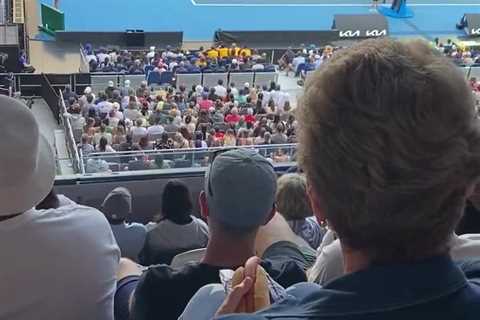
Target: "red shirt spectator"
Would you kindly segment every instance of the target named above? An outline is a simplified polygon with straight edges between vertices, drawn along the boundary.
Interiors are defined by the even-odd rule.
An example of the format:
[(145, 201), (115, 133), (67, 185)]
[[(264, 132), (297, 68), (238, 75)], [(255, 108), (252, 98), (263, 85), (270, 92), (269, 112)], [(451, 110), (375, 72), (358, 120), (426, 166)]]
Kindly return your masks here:
[(225, 122), (230, 123), (237, 123), (239, 122), (241, 117), (237, 114), (230, 114), (225, 117)]
[(201, 110), (209, 111), (210, 108), (213, 107), (213, 101), (208, 99), (201, 99), (199, 103), (199, 106)]
[(256, 119), (255, 116), (249, 114), (245, 116), (245, 122), (248, 123), (255, 123)]

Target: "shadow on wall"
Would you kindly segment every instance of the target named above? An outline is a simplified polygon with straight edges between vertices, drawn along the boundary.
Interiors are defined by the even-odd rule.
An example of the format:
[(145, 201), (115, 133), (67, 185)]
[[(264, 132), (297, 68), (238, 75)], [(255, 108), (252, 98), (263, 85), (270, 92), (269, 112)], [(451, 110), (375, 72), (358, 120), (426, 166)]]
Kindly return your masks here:
[(80, 65), (80, 61), (79, 44), (67, 43), (60, 43), (53, 41), (44, 41), (30, 40), (30, 62), (37, 70), (37, 72), (52, 73), (73, 73), (78, 72)]

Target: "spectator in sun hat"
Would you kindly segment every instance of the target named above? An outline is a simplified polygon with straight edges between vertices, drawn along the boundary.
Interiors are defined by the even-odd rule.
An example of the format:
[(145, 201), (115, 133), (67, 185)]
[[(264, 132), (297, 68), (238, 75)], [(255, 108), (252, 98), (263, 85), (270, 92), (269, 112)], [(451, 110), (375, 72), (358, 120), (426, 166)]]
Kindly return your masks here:
[[(255, 253), (255, 240), (261, 226), (266, 225), (276, 212), (274, 207), (276, 186), (276, 176), (272, 166), (265, 158), (251, 150), (240, 149), (225, 152), (217, 155), (205, 176), (205, 187), (199, 198), (203, 218), (208, 220), (210, 235), (204, 258), (199, 262), (192, 262), (178, 269), (165, 265), (151, 267), (140, 277), (135, 290), (132, 317), (136, 319), (177, 319), (194, 293), (206, 283), (220, 283), (219, 270), (224, 269), (234, 269)], [(290, 241), (280, 241), (273, 243), (261, 243), (265, 248), (260, 250), (264, 258), (262, 265), (272, 278), (282, 285), (291, 284), (306, 280), (302, 268), (304, 260), (297, 246)], [(124, 261), (119, 273), (129, 264)]]
[(113, 296), (116, 285), (115, 275), (120, 254), (107, 221), (98, 210), (76, 204), (71, 202), (67, 205), (40, 211), (34, 209), (47, 195), (51, 191), (55, 177), (55, 163), (53, 151), (46, 139), (40, 134), (38, 125), (33, 115), (23, 103), (1, 95), (0, 100), (0, 115), (4, 122), (0, 128), (0, 146), (7, 151), (0, 154), (0, 165), (3, 169), (0, 173), (0, 260), (4, 262), (0, 270), (0, 298), (1, 304), (0, 319), (113, 319)]
[(127, 220), (132, 213), (132, 196), (129, 190), (123, 187), (118, 187), (114, 189), (107, 195), (102, 204), (101, 209), (109, 222), (114, 235), (121, 252), (121, 256), (137, 261), (140, 252), (144, 244), (146, 236), (146, 229), (144, 225), (139, 223), (128, 223)]

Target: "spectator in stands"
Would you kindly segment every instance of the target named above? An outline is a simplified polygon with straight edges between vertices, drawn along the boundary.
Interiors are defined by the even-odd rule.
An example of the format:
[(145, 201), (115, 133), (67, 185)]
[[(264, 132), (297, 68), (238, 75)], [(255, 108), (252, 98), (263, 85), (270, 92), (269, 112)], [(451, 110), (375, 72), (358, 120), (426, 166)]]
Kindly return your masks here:
[(156, 54), (155, 50), (156, 50), (155, 46), (151, 46), (149, 49), (149, 51), (146, 55), (146, 57), (151, 64), (152, 59), (154, 58)]
[(214, 103), (213, 102), (209, 97), (208, 93), (203, 92), (202, 97), (198, 103), (200, 108), (200, 110), (204, 110), (207, 111), (212, 107)]
[[(307, 83), (302, 105), (302, 125), (300, 161), (309, 182), (309, 194), (313, 210), (319, 221), (326, 221), (338, 236), (344, 259), (346, 275), (323, 286), (305, 285), (296, 288), (289, 298), (252, 316), (244, 315), (234, 319), (285, 318), (317, 319), (334, 312), (336, 317), (355, 319), (417, 318), (421, 314), (423, 318), (465, 319), (477, 316), (480, 297), (478, 281), (478, 266), (474, 262), (455, 264), (449, 254), (450, 240), (464, 208), (466, 198), (471, 194), (480, 174), (480, 134), (474, 113), (470, 89), (461, 74), (452, 63), (436, 54), (425, 42), (399, 42), (388, 39), (363, 42), (334, 56)], [(218, 315), (234, 312), (241, 298), (252, 288), (252, 279), (248, 279), (235, 289)], [(256, 261), (252, 260), (248, 268), (255, 270)], [(438, 94), (425, 96), (431, 90)], [(196, 301), (206, 305), (208, 301)], [(380, 140), (371, 140), (374, 135)], [(427, 136), (435, 139), (418, 138)]]
[(148, 127), (147, 132), (149, 139), (153, 141), (154, 140), (158, 137), (163, 134), (165, 130), (163, 126), (160, 123), (161, 119), (156, 117), (152, 126)]
[(235, 135), (235, 131), (232, 129), (227, 129), (223, 138), (223, 145), (226, 146), (236, 146), (237, 144), (237, 140)]
[(146, 137), (148, 133), (147, 129), (143, 126), (143, 119), (139, 118), (136, 120), (135, 121), (135, 125), (131, 130), (132, 137), (134, 142), (138, 142), (142, 137)]
[(276, 195), (276, 203), (278, 212), (284, 216), (294, 233), (304, 239), (313, 249), (317, 249), (321, 242), (322, 238), (326, 231), (318, 223), (315, 217), (313, 217), (313, 212), (308, 198), (306, 178), (303, 176), (295, 173), (282, 175), (277, 181), (278, 187)]
[(141, 150), (152, 150), (153, 148), (153, 143), (150, 142), (148, 138), (148, 136), (142, 136), (139, 141), (138, 144)]
[(117, 149), (120, 145), (126, 141), (126, 135), (125, 128), (123, 125), (119, 125), (115, 127), (114, 127), (112, 131), (112, 147), (115, 149)]
[(19, 54), (19, 60), (18, 58), (19, 68), (19, 72), (24, 73), (33, 73), (35, 72), (35, 68), (31, 65), (29, 64), (27, 59), (25, 50), (21, 50)]
[[(54, 154), (47, 140), (40, 134), (38, 124), (30, 110), (20, 101), (4, 96), (0, 96), (0, 116), (3, 122), (0, 128), (0, 136), (4, 137), (2, 147), (9, 152), (2, 152), (0, 156), (0, 164), (3, 169), (0, 174), (0, 258), (3, 264), (0, 270), (0, 296), (1, 302), (0, 319), (113, 319), (113, 297), (116, 285), (115, 276), (120, 255), (107, 221), (97, 209), (78, 205), (71, 200), (66, 207), (60, 203), (58, 208), (38, 211), (34, 209), (52, 190), (56, 172)], [(23, 127), (19, 131), (19, 123)]]
[(196, 132), (195, 133), (195, 139), (193, 142), (193, 147), (196, 148), (208, 148), (208, 146), (206, 142), (203, 138), (203, 136), (202, 132), (198, 131)]
[(265, 62), (263, 60), (259, 59), (255, 61), (255, 63), (252, 67), (252, 71), (263, 71), (265, 67), (264, 64)]
[(272, 135), (271, 139), (271, 143), (274, 144), (285, 144), (288, 142), (288, 138), (286, 134), (285, 133), (285, 125), (284, 127), (283, 123), (278, 123), (277, 127), (276, 128), (276, 133)]
[(107, 73), (110, 72), (115, 72), (118, 70), (114, 67), (116, 66), (110, 61), (110, 57), (106, 57), (103, 63), (100, 64), (99, 67), (102, 73), (103, 72)]
[(117, 187), (110, 192), (103, 201), (101, 209), (109, 222), (117, 243), (121, 252), (121, 256), (136, 261), (138, 260), (138, 256), (145, 243), (146, 235), (146, 229), (143, 224), (135, 223), (127, 223), (126, 221), (132, 212), (132, 195), (128, 189), (121, 187)]
[[(87, 94), (89, 95), (85, 96), (85, 101), (86, 101), (83, 105), (82, 110), (82, 114), (84, 117), (88, 117), (91, 109), (92, 110), (94, 111), (92, 112), (96, 114), (96, 107), (94, 103), (95, 96), (91, 94)], [(83, 95), (80, 99), (81, 102), (83, 97)]]
[(133, 64), (128, 71), (128, 73), (133, 74), (144, 74), (144, 69), (141, 64), (141, 61), (137, 59), (135, 59)]
[(225, 88), (223, 84), (223, 80), (219, 79), (217, 84), (214, 88), (214, 91), (215, 95), (222, 99), (226, 97), (227, 93), (227, 89)]
[(230, 87), (231, 92), (234, 96), (235, 99), (237, 99), (239, 95), (239, 91), (238, 90), (235, 86), (235, 83), (231, 82), (229, 85), (229, 89)]
[(189, 140), (186, 139), (180, 132), (176, 132), (173, 137), (174, 147), (176, 149), (188, 149), (190, 146)]
[(149, 90), (147, 81), (142, 81), (139, 88), (136, 91), (136, 97), (140, 98), (141, 97), (145, 96), (145, 92), (147, 92), (147, 95), (150, 95), (150, 90)]
[(107, 53), (107, 50), (104, 48), (100, 48), (99, 51), (96, 56), (97, 56), (97, 61), (99, 65), (103, 64), (105, 61), (109, 56)]
[(194, 249), (205, 247), (208, 240), (208, 227), (202, 220), (193, 216), (193, 204), (191, 194), (187, 185), (178, 180), (169, 180), (165, 186), (162, 197), (161, 217), (154, 227), (148, 231), (146, 242), (141, 254), (141, 263), (145, 265), (149, 265), (161, 263), (169, 263), (176, 254)]
[(169, 149), (173, 149), (174, 147), (174, 143), (173, 141), (169, 136), (167, 132), (165, 132), (161, 135), (161, 139), (156, 141), (154, 148), (158, 150)]
[(95, 149), (93, 145), (89, 143), (90, 138), (87, 134), (83, 134), (81, 138), (81, 144), (78, 148), (82, 150), (83, 156), (87, 156), (91, 153), (95, 151)]
[[(219, 271), (223, 269), (233, 269), (242, 264), (255, 253), (255, 239), (261, 225), (267, 224), (275, 212), (274, 207), (276, 183), (276, 176), (272, 166), (266, 159), (252, 151), (246, 150), (235, 150), (226, 152), (217, 156), (206, 175), (205, 191), (200, 194), (202, 216), (207, 218), (210, 237), (205, 254), (200, 262), (192, 262), (178, 269), (163, 265), (151, 267), (140, 279), (134, 294), (132, 314), (134, 319), (178, 319), (191, 296), (204, 284), (220, 282)], [(305, 280), (305, 276), (302, 269), (305, 261), (295, 244), (287, 241), (271, 242), (262, 241), (257, 246), (257, 250), (263, 253), (264, 260), (261, 264), (274, 280), (285, 286)], [(186, 233), (175, 232), (175, 236)], [(119, 291), (116, 295), (126, 295)], [(125, 266), (125, 262), (119, 273)]]
[(107, 99), (111, 99), (113, 98), (113, 94), (115, 90), (119, 90), (117, 89), (114, 83), (114, 81), (108, 81), (108, 85), (106, 89), (105, 88), (105, 93), (107, 97)]
[(115, 151), (109, 143), (106, 137), (102, 136), (99, 141), (99, 142), (96, 146), (96, 151), (99, 152), (110, 152), (108, 153), (115, 152)]
[(230, 114), (226, 115), (225, 118), (225, 122), (229, 124), (237, 124), (240, 120), (241, 118), (239, 114), (238, 108), (234, 107), (233, 109), (232, 107)]
[(81, 108), (79, 104), (75, 102), (70, 109), (69, 117), (71, 122), (72, 129), (74, 132), (77, 131), (83, 132), (83, 130), (86, 124), (86, 120), (85, 119), (81, 114)]
[(100, 127), (100, 131), (94, 135), (93, 139), (93, 143), (96, 147), (100, 142), (101, 138), (105, 138), (107, 142), (108, 145), (111, 145), (112, 141), (112, 134), (106, 131), (107, 127), (104, 123)]
[(101, 119), (102, 119), (106, 118), (113, 108), (112, 104), (108, 99), (106, 93), (102, 92), (100, 92), (98, 96), (99, 96), (99, 101), (96, 105), (97, 112), (99, 115)]
[(130, 96), (130, 100), (126, 110), (124, 112), (124, 117), (132, 121), (136, 121), (138, 119), (142, 117), (142, 115), (140, 111), (138, 109), (138, 105), (137, 98), (134, 96)]

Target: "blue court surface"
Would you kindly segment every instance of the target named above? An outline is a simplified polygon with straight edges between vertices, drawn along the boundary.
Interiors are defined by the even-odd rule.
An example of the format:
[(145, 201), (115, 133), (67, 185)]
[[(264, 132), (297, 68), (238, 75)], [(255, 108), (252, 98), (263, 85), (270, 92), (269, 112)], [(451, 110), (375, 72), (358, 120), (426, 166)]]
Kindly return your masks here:
[[(142, 29), (146, 31), (184, 31), (184, 40), (212, 40), (214, 31), (218, 29), (231, 30), (326, 30), (331, 28), (334, 14), (358, 14), (373, 13), (369, 0), (138, 0), (134, 1), (118, 0), (64, 0), (59, 2), (61, 10), (65, 12), (66, 31), (123, 31), (127, 29)], [(455, 25), (465, 13), (480, 13), (480, 0), (414, 0), (408, 2), (416, 17), (409, 19), (398, 19), (388, 18), (391, 36), (408, 36), (419, 35), (429, 38), (444, 35), (463, 35), (463, 32), (456, 30)], [(51, 3), (51, 1), (42, 1), (40, 2)]]

